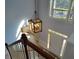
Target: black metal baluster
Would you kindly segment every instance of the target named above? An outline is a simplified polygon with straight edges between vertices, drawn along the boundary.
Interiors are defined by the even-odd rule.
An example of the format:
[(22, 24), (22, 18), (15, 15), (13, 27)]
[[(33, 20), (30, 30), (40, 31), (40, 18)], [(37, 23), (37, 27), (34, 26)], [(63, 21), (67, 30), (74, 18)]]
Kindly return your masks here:
[(8, 47), (8, 44), (6, 42), (5, 45), (9, 53), (11, 59), (12, 59), (12, 57), (10, 51)]
[(24, 59), (25, 59), (26, 55), (25, 57), (25, 51), (23, 43), (22, 45), (23, 53)]
[(33, 49), (33, 59), (35, 59), (35, 53)]
[(28, 51), (29, 55), (29, 59), (31, 59), (31, 54), (30, 51), (31, 53), (30, 49), (32, 48), (28, 47), (29, 50)]

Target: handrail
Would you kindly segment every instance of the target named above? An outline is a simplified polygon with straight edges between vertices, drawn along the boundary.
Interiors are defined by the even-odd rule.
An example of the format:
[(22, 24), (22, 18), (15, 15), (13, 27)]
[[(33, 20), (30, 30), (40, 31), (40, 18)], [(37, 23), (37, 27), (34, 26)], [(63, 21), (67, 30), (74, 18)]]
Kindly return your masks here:
[(28, 40), (27, 44), (36, 51), (40, 54), (47, 59), (55, 59), (55, 57), (58, 58), (58, 56), (56, 56), (56, 55), (52, 53), (51, 55), (50, 52), (42, 47), (34, 45), (33, 43)]
[(12, 46), (18, 43), (22, 42), (21, 38), (20, 40), (18, 40), (8, 45), (8, 47)]
[[(25, 34), (22, 34), (22, 36), (20, 40), (16, 41), (9, 45), (9, 47), (21, 42), (22, 42), (22, 43), (24, 46), (26, 50), (25, 52), (26, 52), (26, 55), (29, 55), (27, 53), (28, 53), (27, 49), (27, 45), (31, 47), (31, 48), (37, 52), (42, 56), (47, 59), (56, 59), (54, 58), (59, 59), (61, 59), (53, 53), (50, 52), (46, 49), (40, 46), (36, 45), (28, 40)], [(27, 58), (29, 59), (28, 56)]]

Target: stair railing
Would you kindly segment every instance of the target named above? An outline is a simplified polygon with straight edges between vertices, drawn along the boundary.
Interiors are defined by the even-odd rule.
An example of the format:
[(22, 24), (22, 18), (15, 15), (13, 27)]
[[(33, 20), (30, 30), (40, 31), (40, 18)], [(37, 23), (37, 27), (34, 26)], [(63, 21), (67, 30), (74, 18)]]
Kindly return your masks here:
[[(22, 36), (20, 40), (14, 42), (8, 46), (10, 48), (10, 47), (14, 46), (13, 48), (16, 50), (18, 50), (17, 54), (14, 53), (13, 51), (11, 54), (14, 53), (14, 55), (16, 55), (17, 56), (17, 54), (19, 55), (17, 58), (12, 57), (12, 59), (61, 59), (58, 56), (39, 45), (37, 45), (29, 41), (27, 38), (25, 34), (22, 34)], [(20, 56), (19, 54), (21, 54), (21, 53), (18, 53), (19, 51), (18, 49), (15, 48), (20, 45), (21, 42), (21, 46), (20, 47), (22, 46), (23, 48), (22, 51), (24, 50), (24, 53), (23, 53), (24, 55), (21, 56), (24, 56), (24, 58), (19, 58)], [(30, 51), (33, 50), (33, 54)], [(32, 54), (30, 55), (29, 52)], [(17, 46), (15, 46), (16, 44)], [(31, 48), (29, 49), (29, 48)], [(12, 50), (12, 49), (11, 49)], [(36, 54), (36, 55), (35, 55)], [(35, 56), (34, 56), (35, 55)], [(32, 56), (33, 56), (33, 57)], [(34, 58), (33, 57), (34, 57)]]

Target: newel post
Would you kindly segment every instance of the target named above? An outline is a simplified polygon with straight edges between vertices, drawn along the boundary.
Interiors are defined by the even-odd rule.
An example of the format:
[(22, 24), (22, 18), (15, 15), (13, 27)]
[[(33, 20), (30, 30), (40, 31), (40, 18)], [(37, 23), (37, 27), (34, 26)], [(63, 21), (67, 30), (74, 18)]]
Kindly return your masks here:
[(27, 44), (28, 40), (25, 34), (23, 34), (21, 35), (22, 43), (23, 44), (25, 49), (26, 59), (29, 59), (27, 47)]

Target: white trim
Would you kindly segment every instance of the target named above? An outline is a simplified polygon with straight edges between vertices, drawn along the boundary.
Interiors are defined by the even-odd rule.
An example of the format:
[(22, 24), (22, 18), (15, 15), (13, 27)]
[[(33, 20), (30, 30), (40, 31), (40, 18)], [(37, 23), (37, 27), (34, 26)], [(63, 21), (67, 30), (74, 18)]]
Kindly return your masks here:
[(50, 46), (50, 39), (51, 41), (50, 37), (51, 35), (49, 31), (48, 33), (48, 37), (47, 46), (48, 50)]
[(49, 16), (53, 16), (51, 15), (52, 9), (52, 0), (50, 0), (50, 5)]
[(53, 10), (55, 7), (56, 9), (56, 0), (54, 0)]
[(64, 34), (54, 31), (50, 29), (48, 29), (48, 31), (55, 34), (65, 38), (68, 38), (68, 36)]
[(63, 42), (60, 54), (60, 57), (62, 57), (66, 46), (67, 41), (64, 39)]
[(58, 35), (64, 38), (63, 41), (60, 53), (59, 57), (60, 56), (62, 59), (66, 46), (67, 42), (66, 38), (67, 40), (68, 36), (64, 34), (54, 31), (50, 29), (48, 29), (48, 34), (47, 47), (49, 50), (51, 42), (50, 36), (51, 38), (51, 33), (54, 34)]

